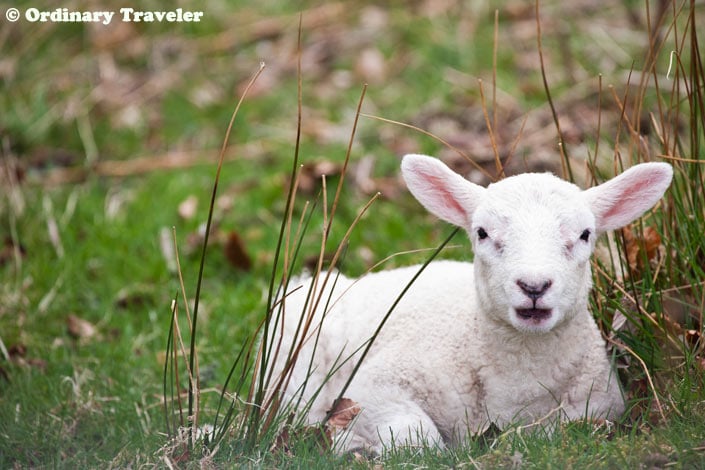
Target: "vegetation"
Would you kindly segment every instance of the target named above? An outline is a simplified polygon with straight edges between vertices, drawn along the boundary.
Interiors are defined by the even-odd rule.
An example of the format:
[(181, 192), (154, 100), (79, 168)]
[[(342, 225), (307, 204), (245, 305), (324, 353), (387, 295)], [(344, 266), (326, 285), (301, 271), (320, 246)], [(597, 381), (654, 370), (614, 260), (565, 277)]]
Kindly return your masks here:
[[(483, 467), (701, 467), (705, 462), (705, 359), (701, 335), (705, 308), (704, 71), (697, 27), (705, 18), (702, 4), (668, 1), (614, 4), (504, 1), (495, 10), (472, 2), (396, 2), (385, 8), (362, 2), (289, 5), (267, 0), (236, 5), (220, 1), (182, 7), (205, 12), (201, 23), (112, 23), (108, 26), (68, 23), (0, 22), (0, 156), (0, 467), (244, 466), (353, 467), (418, 465)], [(323, 254), (328, 261), (354, 223), (339, 266), (347, 275), (423, 261), (453, 231), (426, 214), (406, 193), (397, 176), (400, 155), (410, 152), (434, 153), (481, 184), (513, 172), (551, 170), (586, 186), (638, 161), (666, 160), (676, 167), (676, 179), (662, 205), (630, 229), (607, 241), (595, 262), (593, 309), (614, 351), (632, 406), (620, 424), (570, 423), (551, 436), (523, 434), (520, 429), (490, 433), (457, 450), (394, 451), (383, 459), (352, 456), (336, 457), (320, 449), (321, 440), (304, 432), (290, 434), (284, 447), (276, 426), (247, 428), (237, 416), (215, 447), (176, 438), (175, 423), (187, 424), (188, 390), (189, 326), (178, 274), (182, 273), (191, 313), (197, 284), (204, 230), (220, 149), (232, 113), (263, 59), (266, 65), (240, 106), (224, 153), (201, 289), (194, 344), (198, 353), (199, 424), (212, 423), (232, 364), (238, 365), (227, 390), (248, 392), (253, 357), (237, 360), (267, 312), (266, 297), (276, 259), (275, 286), (283, 271), (277, 249), (289, 188), (298, 188), (291, 218), (294, 235), (299, 220), (309, 221), (292, 272), (317, 265), (325, 213), (329, 216), (339, 181), (344, 182)], [(438, 256), (470, 260), (469, 244), (458, 234)], [(176, 292), (179, 331), (169, 329)], [(295, 153), (304, 166), (293, 179)], [(78, 1), (61, 6), (77, 10), (89, 8)], [(103, 8), (117, 10), (123, 5), (107, 1)], [(164, 418), (165, 386), (170, 418)], [(178, 270), (172, 239), (179, 247)], [(19, 2), (20, 12), (35, 5)], [(358, 221), (362, 207), (375, 199)]]

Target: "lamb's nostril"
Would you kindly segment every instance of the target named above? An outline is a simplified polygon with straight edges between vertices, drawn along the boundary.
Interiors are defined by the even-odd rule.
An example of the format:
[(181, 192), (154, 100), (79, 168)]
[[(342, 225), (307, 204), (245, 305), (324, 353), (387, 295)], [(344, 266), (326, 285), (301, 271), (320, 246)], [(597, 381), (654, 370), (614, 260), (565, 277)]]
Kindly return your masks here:
[(528, 297), (535, 301), (545, 294), (545, 292), (552, 286), (552, 281), (548, 280), (542, 283), (528, 283), (521, 280), (517, 280), (516, 283)]

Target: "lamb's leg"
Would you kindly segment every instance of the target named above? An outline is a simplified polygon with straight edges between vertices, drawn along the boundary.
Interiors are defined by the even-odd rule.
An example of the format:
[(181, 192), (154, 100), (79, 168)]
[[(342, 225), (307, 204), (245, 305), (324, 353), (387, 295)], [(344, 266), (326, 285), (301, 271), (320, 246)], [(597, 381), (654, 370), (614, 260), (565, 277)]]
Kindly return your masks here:
[[(444, 447), (444, 441), (436, 426), (428, 415), (412, 400), (398, 398), (398, 392), (396, 397), (392, 398), (388, 395), (386, 401), (384, 395), (378, 394), (374, 397), (366, 396), (366, 403), (358, 403), (363, 408), (350, 427), (335, 436), (336, 449), (340, 452), (347, 452), (361, 449), (380, 454), (386, 449), (403, 446), (415, 447), (432, 446)], [(357, 395), (351, 390), (350, 397)]]

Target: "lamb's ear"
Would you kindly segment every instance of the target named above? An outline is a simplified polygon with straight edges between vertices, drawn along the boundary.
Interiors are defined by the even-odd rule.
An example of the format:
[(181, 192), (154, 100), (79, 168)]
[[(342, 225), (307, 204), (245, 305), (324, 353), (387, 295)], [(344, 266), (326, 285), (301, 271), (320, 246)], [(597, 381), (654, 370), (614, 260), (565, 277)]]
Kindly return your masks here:
[(485, 189), (468, 181), (450, 169), (438, 159), (422, 155), (409, 154), (404, 157), (401, 166), (403, 176), (409, 190), (426, 209), (438, 217), (452, 224), (466, 228), (469, 228), (471, 216), (481, 199)]
[(596, 219), (596, 227), (598, 231), (607, 231), (616, 229), (624, 226), (636, 219), (653, 206), (662, 198), (672, 179), (673, 171), (670, 165), (665, 163), (643, 163), (632, 167), (618, 176), (600, 185), (587, 190), (583, 193)]

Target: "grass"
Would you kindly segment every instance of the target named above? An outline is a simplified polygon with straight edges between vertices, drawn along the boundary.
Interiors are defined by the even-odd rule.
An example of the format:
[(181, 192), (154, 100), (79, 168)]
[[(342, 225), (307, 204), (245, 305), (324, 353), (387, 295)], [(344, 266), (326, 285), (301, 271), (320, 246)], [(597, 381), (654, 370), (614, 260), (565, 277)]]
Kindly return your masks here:
[[(217, 216), (220, 231), (239, 234), (253, 263), (249, 272), (234, 268), (217, 243), (211, 248), (205, 267), (198, 331), (199, 369), (205, 410), (211, 410), (238, 350), (261, 319), (293, 158), (297, 110), (296, 60), (297, 10), (272, 1), (234, 5), (210, 2), (202, 23), (189, 25), (130, 24), (122, 30), (65, 24), (0, 23), (0, 132), (2, 136), (0, 317), (0, 467), (91, 467), (164, 465), (166, 435), (160, 394), (171, 301), (179, 286), (161, 246), (160, 233), (175, 226), (188, 296), (193, 296), (200, 253), (189, 242), (205, 218), (217, 154), (229, 117), (245, 83), (264, 58), (268, 66), (238, 114), (220, 181), (230, 207)], [(662, 209), (643, 223), (660, 233), (663, 256), (630, 275), (629, 266), (600, 261), (605, 274), (597, 274), (594, 303), (607, 332), (617, 311), (629, 320), (614, 340), (634, 351), (647, 367), (628, 353), (623, 373), (635, 398), (633, 414), (611, 431), (574, 423), (548, 438), (509, 431), (449, 452), (394, 452), (384, 462), (384, 466), (571, 467), (702, 466), (705, 459), (705, 404), (701, 342), (682, 347), (688, 328), (702, 334), (704, 221), (702, 68), (691, 54), (690, 4), (663, 2), (667, 12), (660, 28), (664, 42), (655, 59), (656, 78), (639, 87), (639, 73), (647, 64), (649, 30), (643, 5), (583, 5), (568, 16), (560, 2), (541, 3), (542, 46), (547, 81), (578, 178), (591, 179), (584, 163), (589, 160), (600, 177), (613, 174), (616, 153), (626, 162), (669, 155), (696, 161), (675, 161), (677, 178)], [(301, 162), (342, 163), (363, 81), (369, 82), (362, 112), (417, 125), (459, 146), (491, 172), (495, 148), (489, 143), (477, 78), (481, 78), (498, 151), (506, 157), (528, 112), (519, 144), (506, 168), (561, 170), (557, 140), (539, 66), (534, 8), (507, 1), (499, 5), (497, 66), (493, 72), (494, 11), (470, 2), (450, 2), (447, 10), (432, 11), (432, 2), (379, 8), (367, 3), (304, 5), (302, 50), (303, 114)], [(339, 240), (374, 190), (383, 193), (353, 233), (343, 267), (346, 274), (359, 275), (390, 254), (437, 246), (450, 230), (423, 212), (398, 183), (398, 156), (409, 151), (439, 154), (467, 171), (461, 160), (428, 135), (363, 117), (352, 149), (353, 177), (349, 175), (330, 240)], [(302, 445), (293, 456), (248, 449), (226, 439), (211, 460), (241, 466), (331, 467), (371, 465), (319, 453)], [(305, 259), (318, 252), (320, 218), (314, 219), (303, 249)], [(457, 236), (441, 256), (469, 260), (468, 242)], [(196, 215), (180, 217), (177, 206), (193, 194), (199, 200)], [(427, 254), (397, 255), (385, 267), (421, 262)], [(671, 50), (679, 51), (669, 77), (688, 77), (687, 83), (665, 79)], [(369, 176), (356, 165), (368, 156), (375, 158)], [(630, 247), (618, 236), (613, 256)], [(71, 315), (87, 322), (82, 330), (68, 320)], [(496, 72), (496, 106), (492, 107), (492, 80)], [(702, 21), (702, 6), (694, 5), (694, 15)], [(180, 466), (198, 465), (193, 455)], [(316, 188), (301, 197), (314, 198)]]

